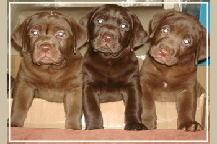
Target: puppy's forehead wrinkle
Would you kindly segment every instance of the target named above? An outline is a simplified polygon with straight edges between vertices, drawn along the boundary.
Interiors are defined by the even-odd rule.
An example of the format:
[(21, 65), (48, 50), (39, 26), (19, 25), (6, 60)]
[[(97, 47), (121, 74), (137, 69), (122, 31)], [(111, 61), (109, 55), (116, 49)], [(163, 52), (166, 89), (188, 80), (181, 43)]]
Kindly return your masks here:
[(96, 15), (107, 16), (105, 17), (116, 19), (123, 19), (128, 20), (129, 18), (128, 17), (128, 13), (127, 15), (126, 11), (122, 11), (119, 7), (119, 9), (107, 9), (105, 8), (104, 10), (100, 10)]
[(166, 25), (164, 22), (164, 24), (160, 26), (158, 30), (161, 31), (162, 28), (167, 25), (168, 26), (170, 27), (170, 32), (168, 36), (169, 37), (172, 39), (176, 40), (178, 41), (176, 42), (181, 41), (185, 38), (186, 38), (187, 35), (188, 38), (192, 38), (198, 35), (197, 32), (198, 31), (199, 31), (197, 26), (193, 25), (187, 25), (187, 27), (185, 23), (176, 23), (170, 24), (166, 23)]
[(122, 11), (118, 11), (112, 10), (110, 12), (110, 16), (122, 19), (126, 14), (126, 13)]
[[(201, 29), (200, 24), (201, 23), (199, 23), (193, 19), (190, 19), (187, 17), (188, 18), (184, 17), (171, 17), (167, 19), (162, 22), (162, 24), (163, 24), (167, 25), (166, 24), (171, 26), (178, 27), (178, 28), (175, 29), (190, 31), (193, 30)], [(195, 24), (192, 24), (193, 23)]]
[(60, 30), (69, 31), (67, 32), (73, 33), (69, 24), (68, 23), (64, 23), (52, 21), (48, 23), (45, 21), (43, 21), (39, 23), (36, 24), (38, 25), (32, 25), (36, 22), (32, 21), (28, 28), (29, 30), (33, 29), (37, 29), (38, 30), (46, 33), (47, 35), (50, 32), (54, 32)]
[(49, 16), (51, 17), (47, 16), (40, 17), (38, 16), (34, 16), (36, 17), (32, 17), (30, 21), (30, 25), (32, 25), (36, 23), (39, 24), (46, 24), (44, 25), (48, 24), (52, 24), (61, 26), (61, 27), (69, 25), (68, 21), (63, 17), (59, 17), (58, 15), (58, 18), (53, 17), (55, 16)]

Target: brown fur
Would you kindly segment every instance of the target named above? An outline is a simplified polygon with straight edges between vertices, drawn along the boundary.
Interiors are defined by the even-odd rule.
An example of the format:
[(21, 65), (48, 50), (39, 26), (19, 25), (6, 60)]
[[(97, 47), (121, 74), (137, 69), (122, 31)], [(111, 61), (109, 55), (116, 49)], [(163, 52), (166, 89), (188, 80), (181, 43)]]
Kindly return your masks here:
[(195, 17), (183, 12), (167, 11), (166, 12), (155, 14), (151, 23), (151, 28), (152, 32), (150, 38), (151, 46), (140, 72), (140, 77), (143, 94), (143, 103), (142, 122), (150, 129), (155, 129), (157, 117), (155, 107), (155, 101), (170, 102), (176, 102), (178, 117), (177, 125), (178, 129), (183, 129), (189, 131), (197, 131), (202, 129), (199, 123), (195, 122), (195, 116), (197, 104), (197, 61), (206, 58), (206, 31)]
[(16, 127), (22, 127), (28, 111), (35, 96), (51, 102), (63, 102), (66, 116), (65, 128), (74, 129), (81, 129), (82, 103), (82, 77), (81, 73), (82, 63), (82, 56), (76, 49), (86, 42), (86, 32), (72, 19), (70, 19), (57, 12), (41, 12), (26, 19), (12, 34), (12, 42), (18, 50), (22, 51), (23, 59), (14, 85), (12, 109), (11, 114), (11, 126)]
[[(139, 72), (138, 61), (132, 49), (143, 44), (147, 38), (147, 34), (137, 17), (124, 8), (116, 5), (105, 5), (98, 7), (79, 21), (86, 28), (88, 32), (90, 45), (84, 57), (83, 72), (83, 104), (86, 127), (87, 130), (96, 129), (103, 129), (103, 121), (102, 114), (100, 110), (100, 103), (118, 101), (123, 100), (125, 105), (125, 130), (140, 130), (147, 129), (141, 122), (141, 106), (140, 102), (141, 96), (141, 89), (139, 79)], [(126, 24), (124, 28), (121, 28), (122, 24)]]

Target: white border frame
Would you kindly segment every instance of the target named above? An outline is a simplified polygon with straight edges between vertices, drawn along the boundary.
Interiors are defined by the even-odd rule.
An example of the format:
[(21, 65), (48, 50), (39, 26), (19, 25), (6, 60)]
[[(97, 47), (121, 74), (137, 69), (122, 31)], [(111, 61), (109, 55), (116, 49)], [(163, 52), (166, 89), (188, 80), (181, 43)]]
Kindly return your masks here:
[[(208, 132), (208, 116), (209, 112), (208, 105), (208, 93), (209, 87), (208, 72), (208, 59), (206, 62), (206, 122), (205, 124), (207, 129), (206, 132), (206, 140), (11, 140), (11, 126), (9, 126), (9, 136), (8, 138), (9, 142), (208, 142), (209, 137)], [(154, 4), (200, 4), (206, 4), (206, 29), (208, 29), (209, 25), (208, 18), (208, 2), (40, 2), (40, 4), (147, 4), (145, 3)], [(11, 4), (39, 4), (39, 2), (9, 2), (9, 23), (8, 21), (9, 27), (9, 31), (8, 36), (9, 42), (11, 38)], [(11, 76), (11, 44), (10, 41), (8, 45), (9, 47), (9, 56), (8, 60), (9, 64), (9, 73)], [(206, 42), (206, 48), (207, 46), (206, 52), (207, 60), (208, 58), (208, 32), (207, 30), (206, 36), (207, 37)], [(11, 111), (10, 102), (10, 96), (9, 98), (9, 115)], [(9, 97), (11, 94), (11, 90), (9, 89)], [(10, 87), (11, 87), (11, 83), (9, 83), (9, 88)], [(10, 119), (10, 115), (9, 118), (9, 123), (11, 122)], [(11, 81), (10, 76), (9, 78), (9, 82)]]

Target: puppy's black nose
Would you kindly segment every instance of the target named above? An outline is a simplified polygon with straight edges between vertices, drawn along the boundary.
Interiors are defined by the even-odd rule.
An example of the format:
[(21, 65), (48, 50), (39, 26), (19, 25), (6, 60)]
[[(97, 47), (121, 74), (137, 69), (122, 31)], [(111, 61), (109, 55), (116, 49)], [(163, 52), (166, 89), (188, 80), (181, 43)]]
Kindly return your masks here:
[(40, 47), (40, 51), (43, 52), (50, 52), (51, 50), (51, 45), (49, 44), (41, 44)]
[(112, 42), (114, 38), (112, 34), (106, 34), (106, 32), (103, 36), (103, 40), (106, 42)]

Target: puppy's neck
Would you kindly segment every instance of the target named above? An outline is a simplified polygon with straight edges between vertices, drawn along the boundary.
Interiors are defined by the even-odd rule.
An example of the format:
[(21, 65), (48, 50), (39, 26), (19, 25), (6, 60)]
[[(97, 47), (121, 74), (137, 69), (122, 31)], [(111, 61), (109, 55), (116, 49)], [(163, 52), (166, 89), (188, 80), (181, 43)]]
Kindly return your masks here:
[(116, 53), (106, 52), (94, 51), (93, 47), (91, 50), (91, 52), (96, 54), (104, 58), (109, 59), (119, 59), (124, 57), (128, 55), (131, 51), (129, 47), (126, 48), (121, 51)]
[(157, 68), (162, 69), (168, 69), (174, 67), (172, 68), (179, 67), (184, 67), (182, 68), (187, 67), (189, 67), (189, 71), (194, 71), (198, 68), (197, 67), (194, 63), (194, 59), (190, 59), (190, 60), (186, 58), (181, 60), (176, 64), (169, 66), (165, 64), (162, 64), (154, 60), (155, 59), (148, 54), (148, 57), (147, 57), (151, 63), (157, 67)]

